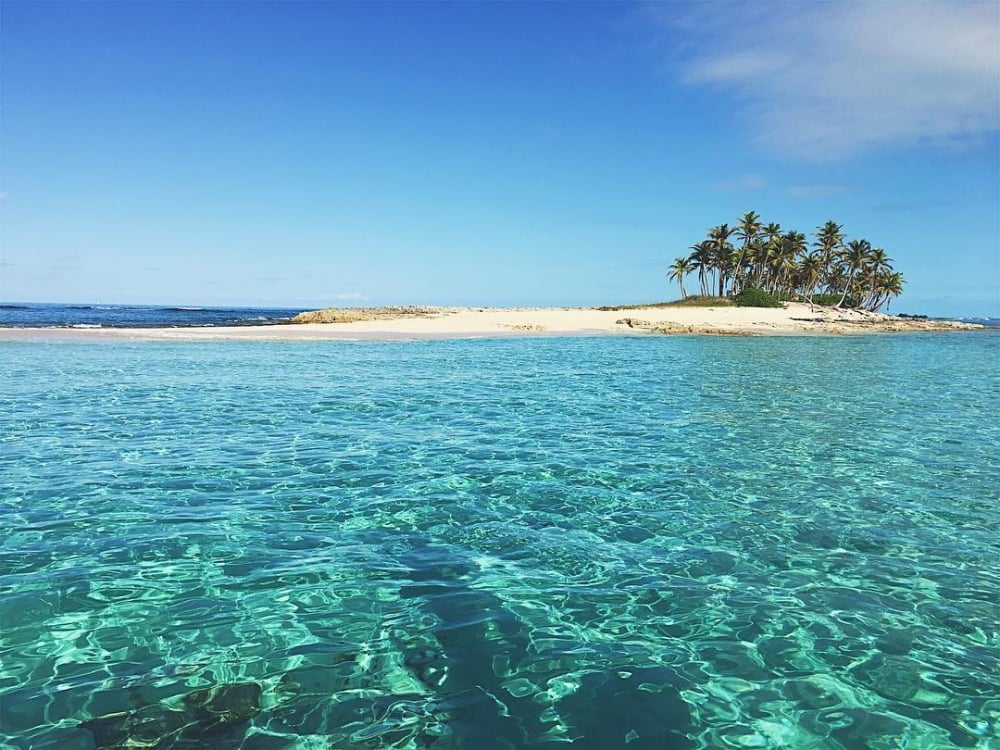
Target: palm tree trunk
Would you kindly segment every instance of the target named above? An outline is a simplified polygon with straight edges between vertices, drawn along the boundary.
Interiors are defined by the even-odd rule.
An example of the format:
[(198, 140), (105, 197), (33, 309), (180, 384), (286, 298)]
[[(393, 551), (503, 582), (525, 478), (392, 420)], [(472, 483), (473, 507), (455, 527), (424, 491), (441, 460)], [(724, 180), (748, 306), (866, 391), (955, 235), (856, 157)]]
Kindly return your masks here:
[(851, 272), (847, 281), (845, 285), (844, 291), (840, 300), (835, 307), (840, 310), (851, 288), (856, 269), (852, 267)]

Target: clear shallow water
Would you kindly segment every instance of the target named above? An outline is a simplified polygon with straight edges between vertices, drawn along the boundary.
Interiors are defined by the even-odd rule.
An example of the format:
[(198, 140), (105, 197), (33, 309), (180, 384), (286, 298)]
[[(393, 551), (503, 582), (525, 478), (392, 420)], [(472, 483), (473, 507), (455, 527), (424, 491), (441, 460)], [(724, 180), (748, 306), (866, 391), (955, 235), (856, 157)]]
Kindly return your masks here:
[(0, 303), (0, 327), (91, 328), (120, 328), (243, 326), (272, 325), (288, 319), (298, 313), (302, 309), (272, 308), (123, 305), (27, 303)]
[(1000, 740), (998, 609), (998, 336), (988, 333), (837, 338), (555, 338), (397, 343), (6, 344), (0, 348), (0, 743), (20, 749), (158, 746), (164, 748), (727, 748), (995, 748)]

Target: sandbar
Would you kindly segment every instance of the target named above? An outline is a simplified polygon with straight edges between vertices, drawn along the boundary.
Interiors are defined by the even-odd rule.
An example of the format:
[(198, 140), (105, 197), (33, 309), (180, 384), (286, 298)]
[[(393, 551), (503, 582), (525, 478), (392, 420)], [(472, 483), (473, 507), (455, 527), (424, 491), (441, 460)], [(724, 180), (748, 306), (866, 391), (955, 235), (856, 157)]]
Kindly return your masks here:
[(0, 341), (106, 341), (139, 340), (169, 341), (266, 340), (291, 341), (334, 340), (354, 341), (377, 340), (389, 341), (452, 338), (490, 338), (520, 336), (617, 335), (720, 335), (743, 336), (780, 335), (843, 335), (873, 333), (973, 330), (984, 326), (962, 322), (903, 318), (886, 314), (818, 307), (812, 308), (806, 303), (787, 303), (783, 308), (651, 306), (604, 308), (506, 308), (450, 307), (364, 308), (332, 308), (296, 316), (300, 320), (337, 320), (342, 322), (300, 322), (262, 326), (150, 328), (0, 328)]

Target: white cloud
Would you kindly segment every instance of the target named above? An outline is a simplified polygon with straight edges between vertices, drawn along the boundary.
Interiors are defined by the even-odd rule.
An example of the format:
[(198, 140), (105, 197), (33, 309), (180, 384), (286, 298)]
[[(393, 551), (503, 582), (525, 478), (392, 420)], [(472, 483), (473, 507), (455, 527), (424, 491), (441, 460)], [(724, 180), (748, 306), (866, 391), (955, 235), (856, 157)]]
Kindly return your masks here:
[(337, 301), (362, 301), (370, 299), (367, 295), (359, 292), (350, 292), (348, 293), (340, 293), (333, 295), (333, 299)]
[(684, 36), (680, 77), (688, 84), (717, 86), (731, 93), (762, 145), (795, 158), (833, 159), (872, 149), (927, 144), (949, 147), (979, 145), (1000, 127), (1000, 5), (994, 2), (882, 1), (853, 0), (833, 3), (700, 3), (682, 14), (651, 13), (659, 22), (669, 24)]

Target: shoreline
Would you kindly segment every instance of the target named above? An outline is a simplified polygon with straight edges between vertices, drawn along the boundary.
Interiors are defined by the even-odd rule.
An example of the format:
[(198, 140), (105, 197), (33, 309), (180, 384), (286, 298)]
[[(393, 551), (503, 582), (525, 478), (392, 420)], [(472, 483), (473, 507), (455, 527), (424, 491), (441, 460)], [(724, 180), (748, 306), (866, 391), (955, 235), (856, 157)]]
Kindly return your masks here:
[(827, 336), (884, 333), (981, 330), (984, 326), (969, 323), (896, 317), (879, 313), (816, 307), (812, 311), (807, 303), (787, 303), (783, 308), (721, 307), (624, 307), (612, 309), (580, 308), (387, 307), (381, 308), (330, 308), (300, 314), (289, 323), (256, 326), (160, 328), (0, 328), (0, 342), (23, 341), (209, 341), (232, 340), (269, 341), (394, 341), (481, 338), (627, 335)]

